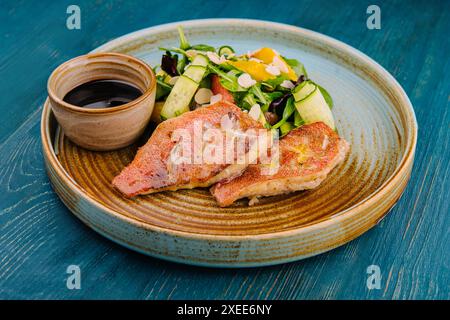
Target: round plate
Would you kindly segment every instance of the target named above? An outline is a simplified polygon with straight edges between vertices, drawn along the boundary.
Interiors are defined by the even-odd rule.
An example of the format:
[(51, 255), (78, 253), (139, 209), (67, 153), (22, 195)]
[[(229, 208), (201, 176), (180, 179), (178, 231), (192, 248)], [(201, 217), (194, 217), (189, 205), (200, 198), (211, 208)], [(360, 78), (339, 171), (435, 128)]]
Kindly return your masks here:
[(100, 47), (95, 51), (114, 51), (134, 55), (152, 65), (160, 64), (161, 52), (157, 48), (176, 46), (178, 41), (176, 26), (182, 23), (190, 43), (207, 43), (215, 46), (230, 45), (238, 52), (246, 52), (265, 46), (274, 48), (285, 56), (295, 58), (303, 62), (311, 78), (327, 88), (336, 103), (333, 111), (339, 132), (351, 145), (349, 155), (317, 189), (285, 195), (264, 198), (256, 205), (249, 207), (245, 199), (228, 208), (219, 208), (207, 189), (200, 189), (165, 192), (129, 199), (125, 199), (111, 187), (111, 181), (133, 158), (137, 145), (113, 152), (91, 152), (72, 144), (59, 129), (47, 101), (42, 114), (42, 142), (48, 174), (56, 192), (71, 211), (86, 224), (107, 237), (125, 246), (150, 255), (174, 261), (198, 265), (235, 267), (269, 265), (301, 259), (335, 248), (359, 236), (377, 223), (398, 200), (407, 183), (412, 167), (417, 134), (417, 125), (410, 101), (396, 80), (379, 65), (360, 52), (338, 41), (311, 31), (291, 26), (262, 21), (235, 19), (211, 19), (169, 24), (146, 29), (121, 37)]

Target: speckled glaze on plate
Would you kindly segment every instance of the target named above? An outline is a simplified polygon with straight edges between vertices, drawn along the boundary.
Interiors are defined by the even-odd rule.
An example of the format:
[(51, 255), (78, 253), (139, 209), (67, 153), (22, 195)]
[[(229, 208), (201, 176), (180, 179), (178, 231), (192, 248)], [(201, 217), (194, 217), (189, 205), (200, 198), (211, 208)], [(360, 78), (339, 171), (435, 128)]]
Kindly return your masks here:
[[(379, 222), (400, 197), (408, 181), (413, 163), (417, 134), (417, 125), (410, 101), (396, 80), (380, 66), (362, 53), (340, 42), (323, 35), (296, 27), (263, 21), (236, 19), (210, 19), (182, 22), (190, 43), (227, 44), (233, 46), (239, 53), (265, 46), (273, 47), (287, 57), (297, 58), (304, 63), (311, 78), (327, 88), (336, 103), (333, 111), (339, 132), (352, 146), (345, 161), (335, 169), (318, 189), (262, 199), (257, 205), (249, 207), (245, 199), (228, 208), (219, 208), (207, 189), (185, 190), (159, 193), (126, 200), (110, 186), (111, 179), (134, 157), (137, 145), (112, 152), (96, 152), (84, 150), (71, 143), (59, 129), (47, 102), (43, 109), (41, 130), (45, 162), (52, 185), (62, 200), (73, 213), (90, 227), (114, 241), (145, 254), (173, 261), (197, 265), (232, 267), (269, 265), (293, 261), (321, 253), (339, 246), (359, 236)], [(180, 22), (142, 30), (111, 41), (94, 51), (114, 51), (133, 55), (153, 65), (160, 63), (161, 52), (157, 48), (177, 45), (176, 27)]]

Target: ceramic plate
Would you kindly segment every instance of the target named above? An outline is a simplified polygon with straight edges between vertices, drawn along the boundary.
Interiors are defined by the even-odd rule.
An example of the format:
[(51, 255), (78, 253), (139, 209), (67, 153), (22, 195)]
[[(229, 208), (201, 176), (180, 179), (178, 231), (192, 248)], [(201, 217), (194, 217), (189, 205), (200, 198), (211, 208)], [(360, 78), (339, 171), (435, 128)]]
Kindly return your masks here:
[[(48, 174), (56, 192), (71, 211), (87, 225), (112, 240), (143, 253), (173, 261), (199, 265), (229, 267), (271, 265), (305, 258), (337, 247), (357, 237), (379, 222), (400, 197), (407, 183), (412, 167), (417, 134), (417, 125), (411, 104), (401, 87), (389, 73), (368, 57), (347, 45), (326, 36), (297, 27), (262, 21), (234, 19), (214, 19), (182, 22), (190, 43), (206, 43), (217, 46), (229, 44), (239, 52), (246, 52), (264, 46), (272, 47), (286, 56), (299, 59), (305, 65), (310, 77), (325, 87), (333, 97), (335, 104), (333, 111), (339, 132), (352, 146), (345, 161), (335, 169), (318, 189), (285, 195), (264, 198), (256, 205), (249, 207), (245, 199), (228, 208), (219, 208), (207, 189), (199, 189), (160, 193), (129, 199), (124, 198), (112, 188), (110, 182), (133, 158), (137, 145), (113, 152), (91, 152), (78, 147), (70, 142), (59, 129), (47, 102), (44, 108), (42, 118), (42, 142)], [(116, 39), (95, 50), (127, 53), (142, 59), (151, 65), (160, 64), (161, 52), (157, 48), (176, 46), (178, 42), (176, 27), (180, 22), (145, 29)]]

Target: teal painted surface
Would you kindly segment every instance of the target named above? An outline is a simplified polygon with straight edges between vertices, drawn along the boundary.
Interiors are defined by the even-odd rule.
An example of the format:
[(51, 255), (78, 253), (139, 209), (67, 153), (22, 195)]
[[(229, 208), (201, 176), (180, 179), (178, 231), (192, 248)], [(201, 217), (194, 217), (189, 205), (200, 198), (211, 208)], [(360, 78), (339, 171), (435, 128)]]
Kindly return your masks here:
[[(66, 10), (71, 1), (48, 2), (4, 1), (0, 4), (0, 111), (0, 298), (55, 299), (92, 298), (135, 299), (233, 299), (264, 299), (268, 298), (303, 299), (412, 299), (450, 299), (450, 219), (448, 191), (450, 187), (450, 127), (449, 100), (450, 76), (449, 55), (450, 5), (449, 1), (380, 1), (382, 30), (367, 30), (366, 25), (366, 8), (372, 2), (332, 1), (294, 1), (296, 2), (264, 1), (228, 1), (224, 2), (206, 1), (97, 2), (77, 1), (82, 13), (82, 30), (70, 31), (65, 28)], [(414, 170), (406, 191), (391, 213), (379, 225), (351, 243), (325, 254), (299, 262), (266, 268), (227, 270), (192, 267), (166, 262), (140, 255), (116, 245), (96, 234), (71, 215), (51, 189), (43, 167), (39, 134), (40, 109), (46, 95), (46, 80), (51, 71), (62, 62), (74, 56), (85, 53), (111, 39), (138, 29), (171, 21), (214, 17), (231, 17), (264, 19), (296, 25), (326, 34), (355, 47), (373, 58), (393, 74), (408, 94), (414, 106), (419, 126), (419, 136)], [(79, 265), (82, 271), (82, 290), (66, 289), (66, 267), (72, 264)], [(381, 290), (368, 290), (366, 286), (366, 268), (372, 264), (380, 265), (382, 275)]]

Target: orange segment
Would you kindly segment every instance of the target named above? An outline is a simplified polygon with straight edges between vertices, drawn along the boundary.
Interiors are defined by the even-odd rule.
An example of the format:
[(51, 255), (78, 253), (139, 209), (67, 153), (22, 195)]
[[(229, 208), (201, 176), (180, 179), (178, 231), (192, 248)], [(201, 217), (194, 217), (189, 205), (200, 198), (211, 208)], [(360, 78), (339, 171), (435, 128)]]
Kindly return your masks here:
[(248, 73), (254, 80), (259, 81), (265, 81), (269, 79), (273, 79), (276, 77), (269, 73), (265, 70), (267, 66), (264, 64), (260, 63), (256, 61), (249, 61), (239, 60), (237, 61), (228, 61), (229, 64), (244, 72)]
[(287, 75), (288, 75), (289, 79), (293, 81), (297, 81), (298, 78), (296, 74), (293, 69), (289, 66), (288, 67), (289, 71)]
[(263, 61), (265, 64), (269, 64), (272, 63), (273, 59), (276, 55), (276, 53), (270, 48), (262, 48), (252, 54), (252, 57), (256, 58)]
[(278, 56), (278, 57), (284, 64), (287, 68), (288, 69), (288, 73), (284, 73), (289, 77), (290, 80), (296, 81), (298, 77), (297, 76), (293, 69), (285, 62), (283, 58), (276, 53), (273, 49), (269, 48), (265, 47), (267, 48), (262, 48), (252, 54), (252, 57), (256, 58), (263, 61), (265, 64), (269, 64), (273, 62), (274, 57)]

